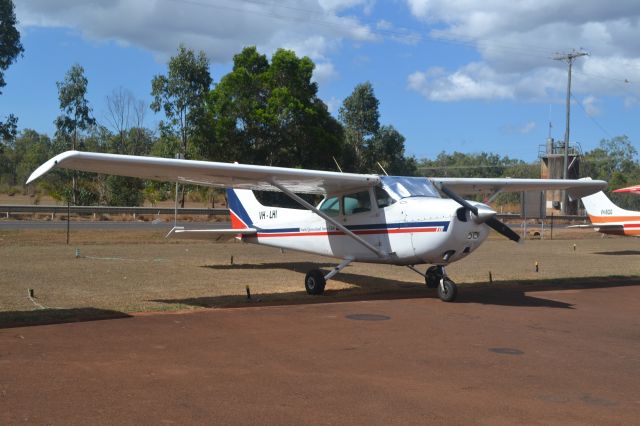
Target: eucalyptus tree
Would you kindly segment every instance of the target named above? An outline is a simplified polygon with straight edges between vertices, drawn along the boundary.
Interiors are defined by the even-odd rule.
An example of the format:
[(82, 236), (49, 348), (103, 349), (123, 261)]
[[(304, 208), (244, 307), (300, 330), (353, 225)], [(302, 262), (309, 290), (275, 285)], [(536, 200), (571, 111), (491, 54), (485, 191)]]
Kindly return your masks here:
[(349, 96), (344, 100), (342, 105), (339, 110), (339, 118), (344, 127), (346, 147), (344, 161), (347, 162), (347, 167), (355, 171), (364, 171), (368, 166), (365, 152), (369, 144), (377, 134), (380, 128), (379, 117), (379, 101), (376, 97), (372, 86), (370, 82), (365, 82), (357, 85)]
[(176, 56), (171, 57), (168, 63), (168, 75), (156, 75), (152, 80), (152, 91), (153, 101), (150, 106), (153, 111), (157, 113), (163, 111), (167, 121), (161, 121), (161, 129), (178, 135), (181, 143), (181, 154), (186, 158), (189, 154), (189, 141), (203, 116), (206, 95), (210, 89), (212, 81), (209, 70), (209, 61), (204, 52), (200, 51), (197, 55), (192, 50), (180, 45)]
[[(74, 64), (66, 74), (64, 80), (57, 83), (59, 102), (60, 109), (62, 113), (55, 121), (56, 129), (56, 137), (58, 145), (62, 144), (74, 150), (79, 149), (79, 133), (87, 131), (96, 124), (95, 118), (92, 117), (92, 110), (86, 97), (87, 91), (88, 81), (84, 74), (84, 68), (78, 64)], [(76, 173), (72, 174), (72, 202), (77, 203), (77, 194)]]
[[(0, 0), (0, 89), (7, 85), (4, 77), (4, 73), (9, 67), (24, 50), (20, 40), (20, 34), (16, 27), (16, 17), (12, 0)], [(17, 130), (17, 117), (10, 113), (4, 122), (0, 120), (0, 138), (3, 140), (10, 140), (15, 138)]]

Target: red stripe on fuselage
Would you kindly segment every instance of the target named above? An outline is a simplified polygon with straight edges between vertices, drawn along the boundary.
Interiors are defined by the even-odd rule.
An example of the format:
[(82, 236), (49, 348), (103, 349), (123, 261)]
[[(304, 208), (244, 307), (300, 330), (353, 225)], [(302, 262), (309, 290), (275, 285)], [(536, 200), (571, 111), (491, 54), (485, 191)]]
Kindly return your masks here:
[[(402, 228), (394, 229), (372, 230), (352, 231), (357, 235), (391, 234), (406, 233), (440, 232), (443, 232), (443, 227), (428, 227), (426, 228)], [(347, 235), (341, 231), (315, 231), (313, 232), (302, 232), (280, 233), (257, 233), (255, 237), (289, 237), (312, 236), (322, 236)]]

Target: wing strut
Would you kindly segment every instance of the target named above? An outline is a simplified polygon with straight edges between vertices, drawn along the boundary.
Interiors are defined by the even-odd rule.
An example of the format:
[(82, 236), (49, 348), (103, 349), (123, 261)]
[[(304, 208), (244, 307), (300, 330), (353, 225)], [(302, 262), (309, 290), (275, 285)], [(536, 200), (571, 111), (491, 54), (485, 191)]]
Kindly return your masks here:
[(381, 258), (385, 258), (389, 255), (381, 251), (368, 242), (351, 231), (333, 218), (318, 209), (278, 182), (274, 179), (271, 179), (271, 184), (273, 185), (304, 207), (310, 210), (327, 221), (365, 247), (373, 252)]

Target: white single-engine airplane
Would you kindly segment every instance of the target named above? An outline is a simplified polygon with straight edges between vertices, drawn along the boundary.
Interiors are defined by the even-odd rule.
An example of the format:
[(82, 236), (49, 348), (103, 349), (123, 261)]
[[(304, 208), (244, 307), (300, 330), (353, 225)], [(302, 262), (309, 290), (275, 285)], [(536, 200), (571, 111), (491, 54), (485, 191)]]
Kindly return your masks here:
[[(32, 173), (27, 182), (31, 182), (55, 167), (91, 172), (227, 188), (232, 228), (221, 230), (196, 230), (174, 229), (171, 234), (178, 236), (216, 237), (222, 234), (235, 235), (243, 241), (316, 254), (341, 259), (341, 263), (326, 274), (315, 268), (305, 275), (305, 289), (310, 294), (323, 294), (326, 282), (353, 261), (400, 265), (407, 266), (424, 277), (428, 288), (438, 288), (438, 295), (444, 301), (454, 301), (457, 291), (456, 285), (445, 273), (445, 266), (465, 257), (478, 248), (488, 235), (490, 228), (516, 242), (520, 239), (516, 233), (496, 218), (496, 212), (484, 204), (463, 199), (459, 194), (488, 193), (551, 189), (558, 190), (567, 189), (572, 198), (583, 197), (607, 187), (604, 181), (518, 179), (444, 178), (429, 178), (384, 176), (226, 163), (69, 151), (55, 156)], [(264, 206), (256, 198), (251, 190), (281, 191), (307, 210)], [(325, 197), (317, 206), (311, 205), (296, 193), (318, 194)], [(423, 274), (414, 265), (432, 264)], [(443, 200), (438, 190), (450, 198)]]

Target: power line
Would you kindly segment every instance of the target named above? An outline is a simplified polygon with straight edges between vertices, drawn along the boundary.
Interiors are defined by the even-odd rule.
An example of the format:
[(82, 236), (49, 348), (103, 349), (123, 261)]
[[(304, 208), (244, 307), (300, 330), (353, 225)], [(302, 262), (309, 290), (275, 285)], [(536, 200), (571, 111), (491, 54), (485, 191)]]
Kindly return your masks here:
[(570, 95), (576, 102), (583, 111), (588, 118), (607, 136), (611, 139), (611, 136), (609, 132), (593, 117), (588, 113), (582, 104), (579, 99), (577, 99), (574, 95)]

